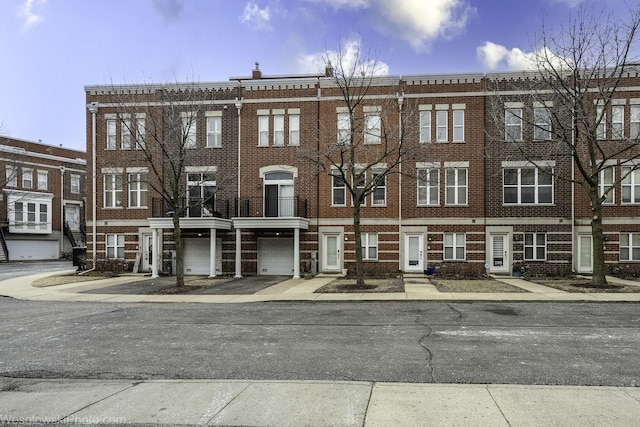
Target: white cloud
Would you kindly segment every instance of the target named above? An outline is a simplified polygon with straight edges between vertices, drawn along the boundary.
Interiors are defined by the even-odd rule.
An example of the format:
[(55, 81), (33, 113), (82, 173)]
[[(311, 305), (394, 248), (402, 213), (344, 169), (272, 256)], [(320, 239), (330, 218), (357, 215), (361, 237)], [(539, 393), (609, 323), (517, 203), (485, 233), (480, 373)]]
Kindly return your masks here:
[(551, 51), (547, 48), (542, 48), (532, 52), (525, 52), (518, 48), (507, 49), (505, 46), (488, 41), (476, 48), (478, 58), (484, 66), (490, 70), (533, 70), (538, 68), (538, 64), (544, 67), (547, 63), (555, 68), (561, 68), (567, 64), (566, 59), (562, 58)]
[(389, 74), (389, 65), (381, 61), (366, 57), (362, 58), (362, 53), (361, 40), (354, 38), (345, 41), (339, 51), (329, 50), (315, 53), (298, 55), (298, 67), (301, 73), (323, 73), (328, 59), (334, 67), (339, 66), (344, 70), (355, 70), (355, 74), (363, 72), (367, 75), (385, 76)]
[(18, 11), (18, 16), (24, 20), (24, 28), (29, 29), (43, 20), (42, 16), (36, 14), (33, 10), (35, 3), (45, 3), (47, 0), (24, 0), (24, 3), (20, 7)]
[(246, 5), (242, 15), (240, 17), (240, 21), (253, 27), (253, 29), (268, 30), (272, 30), (271, 23), (271, 14), (268, 6), (261, 10), (256, 3), (250, 2), (246, 4)]

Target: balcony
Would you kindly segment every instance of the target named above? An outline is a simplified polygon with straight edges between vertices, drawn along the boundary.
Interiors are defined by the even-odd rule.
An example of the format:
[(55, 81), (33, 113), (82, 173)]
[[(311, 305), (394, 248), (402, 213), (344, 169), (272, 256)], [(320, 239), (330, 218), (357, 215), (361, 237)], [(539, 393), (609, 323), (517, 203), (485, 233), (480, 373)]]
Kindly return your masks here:
[(235, 208), (235, 217), (250, 218), (308, 218), (307, 209), (307, 200), (296, 196), (295, 197), (251, 198), (236, 199)]
[[(228, 200), (224, 201), (219, 201), (211, 198), (205, 199), (192, 199), (180, 198), (178, 210), (180, 218), (221, 218), (230, 219), (230, 204)], [(152, 218), (168, 218), (173, 216), (173, 207), (168, 204), (164, 199), (154, 198), (152, 201)]]

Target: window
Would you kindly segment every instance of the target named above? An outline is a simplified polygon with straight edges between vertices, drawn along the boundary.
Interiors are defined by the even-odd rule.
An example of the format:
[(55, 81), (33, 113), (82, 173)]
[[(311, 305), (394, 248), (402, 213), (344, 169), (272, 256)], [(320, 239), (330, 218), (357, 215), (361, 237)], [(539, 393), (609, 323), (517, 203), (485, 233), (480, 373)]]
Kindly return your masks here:
[(448, 142), (448, 111), (436, 111), (436, 142)]
[(444, 260), (454, 260), (456, 261), (465, 260), (465, 255), (466, 237), (464, 233), (445, 233), (444, 238)]
[(599, 192), (601, 197), (608, 191), (602, 204), (615, 204), (614, 179), (614, 167), (608, 167), (600, 171), (599, 178)]
[(122, 206), (122, 175), (114, 173), (112, 174), (104, 174), (104, 208), (114, 208)]
[(620, 261), (640, 261), (640, 233), (620, 233), (620, 242), (619, 246), (620, 254)]
[(121, 122), (121, 149), (127, 150), (131, 149), (131, 133), (132, 135), (131, 120), (129, 119), (123, 119)]
[(522, 108), (506, 108), (505, 111), (505, 140), (510, 141), (522, 141)]
[(540, 169), (533, 167), (529, 168), (508, 168), (504, 169), (504, 173), (503, 200), (504, 204), (549, 204), (553, 203), (553, 168), (544, 168)]
[(70, 177), (70, 190), (72, 194), (79, 194), (80, 192), (80, 175), (72, 174)]
[(34, 193), (35, 197), (27, 196), (23, 193), (16, 193), (8, 191), (8, 208), (9, 230), (11, 232), (46, 234), (50, 234), (52, 231), (51, 216), (53, 195), (39, 193), (40, 195)]
[(300, 121), (300, 116), (297, 114), (289, 115), (289, 146), (299, 146)]
[(147, 174), (143, 172), (137, 173), (129, 173), (128, 176), (129, 200), (129, 207), (135, 208), (142, 207), (147, 207)]
[(386, 205), (386, 175), (379, 173), (373, 172), (373, 182), (374, 186), (372, 196), (372, 205), (382, 206)]
[(624, 105), (613, 105), (612, 108), (612, 117), (611, 121), (612, 135), (612, 139), (622, 139), (624, 136)]
[(531, 261), (544, 261), (546, 258), (546, 233), (524, 233), (524, 260)]
[(338, 139), (337, 143), (340, 145), (350, 144), (351, 130), (351, 124), (350, 117), (349, 113), (338, 113), (337, 119)]
[(635, 204), (640, 203), (640, 169), (634, 170), (632, 166), (622, 166), (621, 171), (623, 177), (621, 185), (621, 191), (622, 203)]
[(207, 126), (206, 133), (207, 131), (206, 142), (206, 146), (211, 147), (220, 148), (222, 143), (221, 138), (221, 127), (222, 117), (207, 117), (206, 126)]
[(216, 178), (214, 172), (202, 172), (200, 173), (188, 173), (187, 179), (188, 201), (188, 217), (210, 217), (214, 215), (215, 211)]
[(264, 195), (265, 211), (264, 215), (267, 217), (291, 217), (295, 214), (294, 179), (294, 173), (282, 171), (280, 172), (269, 172), (264, 174)]
[(363, 260), (378, 260), (378, 238), (377, 233), (362, 233), (361, 237), (362, 243)]
[(146, 149), (146, 118), (136, 118), (136, 149)]
[(596, 121), (600, 120), (599, 121), (596, 128), (596, 138), (600, 140), (606, 139), (606, 112), (602, 106), (598, 106), (596, 109)]
[(259, 115), (258, 118), (258, 146), (269, 146), (269, 116), (265, 115)]
[(33, 170), (31, 169), (27, 169), (23, 168), (22, 173), (22, 188), (28, 189), (33, 188)]
[(46, 171), (39, 171), (41, 170), (37, 171), (37, 189), (45, 191), (48, 190), (48, 172)]
[(346, 205), (346, 184), (342, 177), (335, 171), (332, 175), (332, 206), (342, 206)]
[(630, 139), (638, 139), (640, 136), (640, 105), (632, 105), (630, 109)]
[(435, 206), (439, 205), (439, 169), (423, 169), (418, 171), (418, 178), (417, 182), (418, 190), (418, 205)]
[(464, 142), (464, 110), (460, 109), (458, 110), (453, 110), (453, 142)]
[(467, 205), (467, 191), (468, 187), (467, 176), (467, 168), (447, 168), (445, 171), (445, 203), (448, 205)]
[(109, 150), (115, 150), (116, 148), (116, 120), (114, 119), (108, 119), (107, 121), (106, 119), (107, 133), (106, 148)]
[[(360, 172), (362, 173), (358, 175), (355, 178), (355, 183), (356, 197), (364, 192), (365, 187), (366, 183), (366, 176), (364, 172)], [(361, 199), (361, 206), (366, 206), (366, 198)]]
[(380, 144), (381, 140), (381, 119), (379, 113), (368, 112), (370, 113), (365, 113), (364, 144)]
[(420, 143), (428, 143), (432, 141), (431, 136), (431, 111), (420, 111)]
[(551, 113), (549, 108), (543, 107), (534, 108), (534, 140), (539, 141), (545, 141), (551, 139)]
[(7, 165), (5, 167), (5, 174), (6, 186), (16, 187), (17, 185), (17, 170), (18, 169), (13, 166)]
[(279, 146), (284, 146), (284, 115), (273, 115), (274, 123), (274, 145)]
[(183, 113), (182, 118), (182, 129), (183, 147), (186, 149), (192, 149), (196, 148), (197, 139), (196, 138), (196, 120), (195, 113)]
[(124, 235), (120, 234), (106, 234), (106, 259), (124, 259)]

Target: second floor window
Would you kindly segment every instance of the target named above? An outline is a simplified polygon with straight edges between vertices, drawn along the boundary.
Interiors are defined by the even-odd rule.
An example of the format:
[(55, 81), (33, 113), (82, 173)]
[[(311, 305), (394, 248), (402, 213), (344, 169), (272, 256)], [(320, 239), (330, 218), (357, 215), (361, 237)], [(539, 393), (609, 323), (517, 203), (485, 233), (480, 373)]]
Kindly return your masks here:
[(381, 140), (381, 119), (379, 113), (367, 112), (369, 113), (365, 113), (365, 117), (364, 144), (380, 144)]
[(631, 105), (630, 112), (630, 138), (635, 139), (640, 138), (640, 105)]
[(539, 141), (545, 141), (551, 139), (551, 113), (549, 108), (543, 107), (534, 108), (534, 140)]
[(439, 205), (439, 169), (423, 169), (418, 171), (417, 187), (418, 189), (418, 205), (429, 206), (435, 206)]
[(522, 141), (522, 109), (518, 108), (506, 108), (505, 111), (505, 141)]
[(374, 187), (372, 195), (372, 205), (377, 206), (381, 206), (386, 205), (386, 176), (378, 173), (373, 172), (373, 178)]
[(108, 119), (106, 122), (106, 128), (107, 132), (106, 139), (106, 148), (109, 150), (116, 150), (116, 119)]
[(596, 121), (598, 120), (596, 128), (596, 137), (598, 140), (602, 140), (606, 139), (606, 126), (607, 116), (604, 107), (600, 106), (596, 108)]
[(345, 182), (342, 177), (335, 173), (332, 176), (332, 206), (342, 206), (346, 205), (346, 186)]
[(458, 110), (453, 110), (453, 142), (464, 142), (465, 137), (464, 134), (464, 110), (460, 109), (456, 109)]
[(419, 139), (421, 143), (426, 143), (431, 142), (431, 111), (420, 111), (420, 135)]
[(467, 168), (447, 168), (445, 171), (445, 203), (448, 205), (467, 205), (467, 191), (468, 189)]
[(185, 113), (182, 117), (182, 141), (184, 149), (191, 149), (196, 148), (197, 141), (196, 128), (196, 124), (195, 114)]
[(70, 190), (72, 194), (79, 194), (80, 192), (80, 176), (78, 175), (72, 174), (70, 177)]
[(26, 189), (30, 189), (33, 188), (33, 170), (24, 168), (22, 170), (22, 188)]
[(553, 171), (550, 167), (541, 169), (533, 167), (527, 168), (506, 168), (503, 172), (504, 177), (503, 194), (503, 198), (504, 204), (549, 204), (553, 203)]
[(128, 176), (129, 200), (129, 207), (147, 207), (147, 173), (130, 173)]
[(269, 146), (269, 115), (259, 115), (258, 118), (258, 146)]
[(300, 142), (300, 116), (297, 114), (289, 114), (289, 145), (294, 146), (298, 146)]
[(277, 114), (273, 116), (274, 124), (274, 137), (273, 144), (276, 146), (284, 146), (284, 115)]
[(222, 117), (207, 117), (207, 135), (206, 146), (211, 147), (220, 148), (222, 144), (221, 137), (221, 131)]
[(131, 149), (131, 134), (132, 136), (131, 119), (123, 119), (121, 122), (121, 149), (126, 150)]
[(623, 166), (621, 170), (623, 178), (621, 185), (621, 193), (622, 203), (632, 204), (636, 204), (640, 203), (640, 169), (633, 170), (632, 166)]
[(611, 129), (612, 135), (612, 139), (620, 139), (624, 138), (624, 105), (613, 105), (612, 108)]
[(448, 142), (448, 111), (444, 111), (436, 111), (436, 142)]
[(37, 189), (45, 191), (48, 190), (48, 175), (47, 171), (37, 171)]
[(114, 208), (122, 206), (122, 174), (104, 174), (104, 208)]
[(337, 133), (338, 139), (337, 143), (340, 145), (350, 144), (351, 128), (350, 116), (348, 112), (338, 113), (337, 118)]
[(17, 185), (17, 168), (13, 166), (9, 165), (5, 165), (5, 176), (6, 184), (7, 186), (16, 187)]
[(615, 204), (615, 193), (613, 189), (614, 183), (614, 167), (608, 167), (600, 171), (599, 178), (599, 191), (601, 196), (605, 194), (606, 191), (608, 191), (604, 200), (603, 204)]

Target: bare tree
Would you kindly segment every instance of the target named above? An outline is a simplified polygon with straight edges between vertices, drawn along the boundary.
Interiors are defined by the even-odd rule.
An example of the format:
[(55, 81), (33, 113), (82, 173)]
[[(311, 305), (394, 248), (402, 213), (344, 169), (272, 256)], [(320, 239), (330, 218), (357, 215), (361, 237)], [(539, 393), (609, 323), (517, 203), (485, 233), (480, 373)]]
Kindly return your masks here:
[[(189, 174), (188, 166), (202, 165), (202, 152), (197, 149), (197, 125), (204, 117), (204, 111), (215, 109), (222, 111), (223, 104), (215, 101), (234, 99), (235, 93), (229, 90), (214, 90), (202, 87), (197, 83), (177, 83), (160, 85), (140, 85), (134, 89), (112, 85), (107, 103), (112, 106), (120, 127), (120, 145), (125, 144), (132, 162), (138, 161), (148, 167), (148, 172), (137, 177), (138, 182), (129, 182), (129, 184), (147, 186), (154, 196), (152, 209), (157, 216), (171, 216), (173, 225), (172, 231), (176, 255), (176, 286), (184, 286), (184, 248), (180, 220), (183, 216), (216, 216), (216, 192), (225, 185), (224, 179), (211, 173)], [(204, 185), (209, 181), (216, 183), (211, 187), (212, 193), (197, 197), (189, 193), (188, 179), (194, 187)], [(107, 166), (112, 160), (107, 155), (100, 161)], [(121, 164), (123, 158), (115, 160)], [(227, 185), (232, 191), (234, 186)]]
[[(544, 173), (581, 187), (588, 196), (591, 212), (590, 224), (593, 242), (593, 272), (591, 284), (598, 287), (606, 284), (603, 223), (603, 204), (611, 198), (613, 190), (627, 179), (640, 165), (636, 160), (640, 158), (639, 129), (632, 125), (628, 134), (623, 127), (624, 107), (620, 108), (626, 86), (637, 86), (639, 50), (637, 32), (640, 21), (640, 8), (630, 11), (627, 22), (622, 22), (610, 15), (582, 9), (557, 33), (543, 27), (533, 58), (534, 71), (522, 73), (516, 81), (498, 76), (488, 82), (490, 96), (488, 120), (493, 126), (489, 139), (508, 141), (501, 147), (488, 154), (508, 158), (523, 157)], [(571, 161), (570, 167), (550, 169), (541, 159), (567, 159)], [(543, 143), (523, 144), (521, 136), (523, 132)], [(520, 108), (507, 108), (505, 103), (517, 99), (523, 101)], [(621, 167), (617, 176), (613, 171), (617, 164)]]
[(372, 202), (382, 197), (388, 177), (402, 173), (401, 163), (409, 158), (415, 159), (421, 149), (415, 144), (402, 144), (407, 138), (402, 112), (403, 102), (402, 90), (398, 78), (379, 76), (384, 65), (369, 54), (362, 56), (359, 49), (351, 50), (341, 47), (334, 57), (324, 57), (330, 79), (323, 80), (323, 96), (335, 98), (338, 111), (335, 126), (325, 122), (319, 132), (318, 150), (303, 150), (302, 157), (315, 164), (320, 174), (328, 177), (345, 188), (345, 194), (350, 195), (355, 239), (355, 264), (356, 286), (365, 285), (361, 224), (362, 209), (368, 197), (372, 195)]

